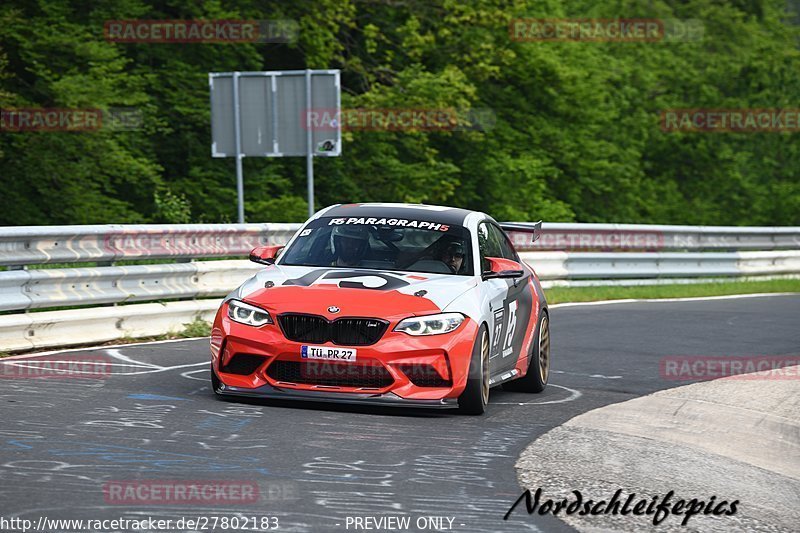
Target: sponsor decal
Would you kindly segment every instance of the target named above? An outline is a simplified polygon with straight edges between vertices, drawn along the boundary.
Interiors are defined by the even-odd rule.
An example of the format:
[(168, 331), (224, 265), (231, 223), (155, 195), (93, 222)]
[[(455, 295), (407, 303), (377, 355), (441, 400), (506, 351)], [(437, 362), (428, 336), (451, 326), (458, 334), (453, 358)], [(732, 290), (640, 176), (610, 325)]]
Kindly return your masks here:
[(393, 218), (378, 218), (352, 217), (350, 218), (334, 218), (329, 221), (328, 225), (360, 225), (383, 226), (392, 226), (424, 229), (436, 231), (441, 231), (445, 232), (449, 230), (449, 225), (442, 224), (433, 222)]

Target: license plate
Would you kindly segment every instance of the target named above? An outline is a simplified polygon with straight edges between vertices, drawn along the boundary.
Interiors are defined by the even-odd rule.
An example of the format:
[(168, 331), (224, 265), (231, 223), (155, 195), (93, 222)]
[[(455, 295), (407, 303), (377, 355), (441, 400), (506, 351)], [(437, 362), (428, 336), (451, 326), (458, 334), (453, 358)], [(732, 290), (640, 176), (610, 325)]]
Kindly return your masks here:
[(350, 348), (340, 348), (321, 346), (317, 346), (303, 345), (301, 348), (301, 357), (304, 359), (331, 360), (352, 362), (356, 361), (357, 350)]

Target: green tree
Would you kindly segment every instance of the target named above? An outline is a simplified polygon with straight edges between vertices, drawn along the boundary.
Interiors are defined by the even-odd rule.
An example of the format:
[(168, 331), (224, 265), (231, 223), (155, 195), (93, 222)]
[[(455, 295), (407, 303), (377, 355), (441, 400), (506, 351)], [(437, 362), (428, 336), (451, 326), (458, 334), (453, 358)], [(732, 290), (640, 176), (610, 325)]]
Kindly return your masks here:
[[(406, 109), (490, 110), (495, 118), (491, 127), (450, 130), (380, 131), (358, 130), (345, 132), (342, 157), (315, 160), (317, 207), (333, 203), (373, 200), (439, 203), (484, 210), (500, 219), (565, 221), (718, 224), (800, 224), (800, 144), (795, 133), (675, 133), (660, 130), (661, 111), (682, 108), (797, 108), (800, 86), (797, 16), (783, 0), (686, 0), (614, 0), (602, 3), (586, 0), (410, 0), (383, 2), (356, 0), (235, 1), (121, 0), (8, 0), (0, 6), (0, 107), (13, 108), (132, 108), (142, 117), (142, 126), (134, 131), (40, 132), (0, 132), (0, 224), (64, 224), (179, 221), (230, 222), (237, 218), (234, 160), (211, 158), (207, 74), (214, 71), (341, 68), (345, 108)], [(290, 19), (298, 22), (297, 42), (220, 44), (112, 43), (103, 38), (104, 22), (117, 19)], [(698, 19), (706, 30), (701, 40), (684, 42), (518, 42), (509, 35), (509, 23), (523, 17)], [(302, 158), (249, 158), (244, 161), (246, 212), (249, 221), (297, 221), (305, 219), (305, 163)]]

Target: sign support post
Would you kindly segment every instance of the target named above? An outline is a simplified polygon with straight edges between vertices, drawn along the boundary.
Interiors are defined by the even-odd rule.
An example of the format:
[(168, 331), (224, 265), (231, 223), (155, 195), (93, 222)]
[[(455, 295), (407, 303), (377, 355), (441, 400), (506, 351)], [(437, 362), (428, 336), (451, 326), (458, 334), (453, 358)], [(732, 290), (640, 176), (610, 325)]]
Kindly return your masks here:
[(305, 95), (306, 109), (305, 118), (307, 153), (306, 158), (308, 211), (309, 219), (314, 213), (314, 182), (313, 159), (314, 148), (313, 147), (313, 133), (311, 125), (311, 114), (309, 111), (313, 106), (312, 99), (311, 76), (311, 70), (307, 69), (305, 72)]
[(245, 222), (243, 171), (243, 158), (248, 157), (306, 157), (308, 214), (312, 216), (315, 210), (314, 181), (314, 157), (338, 157), (341, 153), (341, 102), (339, 70), (306, 70), (209, 73), (209, 82), (211, 113), (212, 157), (236, 157), (237, 218), (239, 223)]
[(236, 165), (238, 216), (238, 223), (242, 224), (245, 222), (244, 211), (243, 174), (242, 160), (243, 156), (241, 148), (241, 121), (240, 104), (239, 81), (240, 74), (238, 71), (233, 73), (233, 89), (234, 111), (234, 122), (236, 155)]

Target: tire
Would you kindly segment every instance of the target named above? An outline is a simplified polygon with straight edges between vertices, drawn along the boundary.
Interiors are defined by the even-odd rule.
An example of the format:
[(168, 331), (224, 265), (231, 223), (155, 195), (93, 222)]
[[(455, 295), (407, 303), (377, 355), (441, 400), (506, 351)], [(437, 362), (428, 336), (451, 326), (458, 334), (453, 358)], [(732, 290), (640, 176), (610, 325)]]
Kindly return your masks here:
[(488, 404), (489, 392), (489, 338), (487, 328), (482, 325), (473, 347), (466, 387), (458, 400), (459, 409), (461, 413), (469, 415), (480, 415), (484, 413)]
[(210, 366), (211, 378), (211, 383), (213, 392), (218, 396), (222, 395), (218, 392), (221, 385), (221, 383), (214, 369), (213, 361)]
[(546, 387), (549, 378), (551, 358), (549, 318), (546, 311), (542, 311), (536, 330), (535, 340), (532, 344), (532, 352), (529, 358), (529, 365), (527, 373), (523, 377), (504, 384), (503, 385), (504, 390), (519, 392), (538, 393), (542, 392)]

